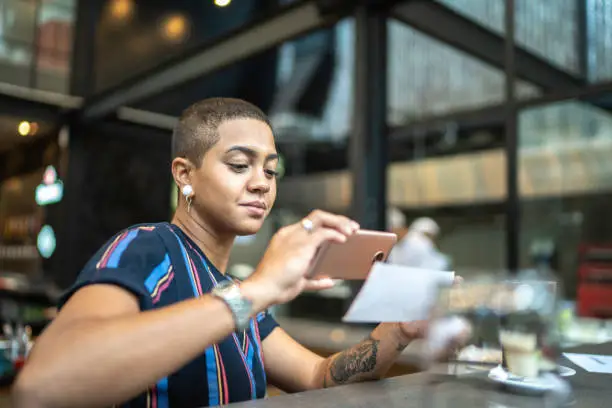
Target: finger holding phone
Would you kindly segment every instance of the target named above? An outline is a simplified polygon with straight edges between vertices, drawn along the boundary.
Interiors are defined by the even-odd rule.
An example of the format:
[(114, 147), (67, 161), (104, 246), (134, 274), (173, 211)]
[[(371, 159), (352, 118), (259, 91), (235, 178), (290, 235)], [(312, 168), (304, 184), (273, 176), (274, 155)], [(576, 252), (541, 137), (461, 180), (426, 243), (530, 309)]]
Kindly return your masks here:
[(299, 222), (282, 228), (273, 237), (261, 261), (252, 276), (243, 283), (252, 287), (256, 287), (259, 294), (264, 300), (267, 305), (289, 302), (305, 289), (326, 289), (333, 286), (333, 281), (329, 279), (310, 279), (306, 276), (313, 258), (321, 245), (327, 242), (336, 243), (343, 243), (359, 229), (359, 224), (347, 217), (316, 210)]

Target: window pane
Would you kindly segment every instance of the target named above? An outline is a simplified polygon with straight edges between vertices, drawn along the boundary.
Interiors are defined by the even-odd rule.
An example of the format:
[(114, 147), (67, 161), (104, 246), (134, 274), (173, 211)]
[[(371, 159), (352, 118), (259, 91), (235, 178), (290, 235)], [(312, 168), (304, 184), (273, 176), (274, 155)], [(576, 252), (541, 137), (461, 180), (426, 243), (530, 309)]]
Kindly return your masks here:
[(589, 28), (589, 57), (590, 80), (594, 82), (605, 81), (612, 79), (612, 53), (610, 50), (612, 47), (612, 2), (608, 0), (603, 1), (587, 0), (583, 0), (587, 2), (587, 12)]
[[(459, 51), (452, 47), (423, 34), (401, 22), (389, 21), (389, 54), (388, 68), (389, 72), (388, 95), (388, 121), (390, 125), (395, 126), (432, 116), (439, 116), (451, 112), (468, 110), (502, 103), (505, 98), (505, 75), (503, 71), (492, 67)], [(538, 94), (537, 88), (520, 80), (517, 87), (518, 97)]]
[[(280, 47), (274, 100), (270, 110), (270, 115), (280, 140), (306, 136), (310, 140), (341, 141), (346, 139), (350, 131), (353, 106), (354, 46), (355, 37), (353, 20), (344, 20), (336, 25), (334, 31), (308, 35), (302, 39), (285, 43)], [(324, 88), (313, 92), (328, 94), (318, 114), (310, 109), (302, 111), (299, 107), (299, 97), (308, 92), (307, 86), (319, 76)], [(334, 44), (331, 49), (327, 49), (330, 41)]]
[(29, 86), (31, 81), (32, 47), (31, 45), (5, 39), (0, 44), (0, 81), (22, 86)]
[(60, 7), (65, 8), (63, 9), (75, 8), (77, 0), (43, 0), (43, 3)]
[[(452, 47), (434, 39), (400, 22), (389, 21), (388, 80), (388, 124), (393, 127), (405, 127), (410, 134), (401, 135), (392, 133), (389, 149), (392, 161), (387, 170), (388, 187), (387, 200), (390, 206), (401, 212), (405, 218), (404, 228), (397, 231), (401, 236), (412, 221), (423, 216), (431, 217), (439, 225), (441, 233), (436, 243), (442, 254), (450, 259), (450, 265), (465, 275), (499, 272), (506, 266), (505, 221), (504, 202), (506, 198), (505, 162), (503, 123), (478, 125), (472, 122), (469, 129), (460, 122), (446, 127), (427, 128), (424, 119), (443, 116), (460, 111), (472, 111), (485, 107), (502, 105), (505, 98), (505, 76), (502, 70), (492, 67)], [(517, 86), (520, 96), (539, 93), (537, 87), (521, 81)], [(420, 123), (417, 130), (409, 128), (412, 122)]]
[[(612, 114), (592, 104), (570, 100), (526, 110), (520, 114), (519, 184), (522, 203), (521, 242), (521, 266), (528, 267), (542, 261), (549, 262), (563, 279), (568, 297), (573, 298), (576, 292), (576, 279), (579, 262), (578, 248), (582, 245), (593, 245), (611, 242), (612, 218), (607, 210), (612, 194), (612, 169), (609, 158), (612, 153)], [(597, 98), (597, 104), (604, 100), (609, 100), (611, 95)]]
[[(432, 218), (439, 225), (441, 232), (437, 243), (442, 253), (450, 259), (451, 268), (462, 271), (463, 275), (499, 272), (505, 268), (506, 257), (505, 250), (505, 216), (503, 203), (506, 197), (505, 178), (505, 152), (500, 147), (477, 152), (457, 152), (436, 158), (434, 148), (423, 147), (418, 156), (392, 163), (388, 169), (388, 202), (390, 206), (402, 212), (406, 218), (405, 228), (399, 228), (400, 235), (417, 218), (425, 216)], [(428, 146), (436, 142), (429, 141)]]
[(0, 36), (3, 41), (7, 41), (24, 45), (34, 45), (35, 40), (36, 20), (37, 3), (32, 1), (14, 0), (2, 0), (0, 3)]
[[(580, 69), (578, 57), (578, 43), (577, 2), (586, 0), (516, 0), (515, 23), (516, 43), (537, 55), (544, 58), (553, 64), (570, 72), (578, 73)], [(491, 30), (501, 34), (505, 33), (504, 20), (505, 0), (436, 0)]]
[(75, 9), (70, 7), (69, 1), (66, 5), (60, 2), (43, 2), (39, 13), (38, 28), (38, 42), (36, 87), (42, 89), (65, 93), (68, 92), (70, 67), (73, 41), (73, 31), (75, 15)]
[(17, 0), (0, 0), (0, 79), (1, 81), (23, 86), (28, 86), (31, 81), (31, 67), (34, 44), (35, 31), (36, 3)]

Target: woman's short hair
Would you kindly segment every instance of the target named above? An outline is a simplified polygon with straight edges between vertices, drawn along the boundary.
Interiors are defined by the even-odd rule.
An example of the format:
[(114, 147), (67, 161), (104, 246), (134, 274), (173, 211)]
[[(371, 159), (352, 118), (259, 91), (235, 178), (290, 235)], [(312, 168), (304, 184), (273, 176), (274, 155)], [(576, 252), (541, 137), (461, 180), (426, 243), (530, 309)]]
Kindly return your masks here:
[(256, 106), (244, 100), (233, 98), (222, 98), (210, 98), (194, 103), (183, 112), (173, 132), (172, 145), (172, 158), (181, 157), (186, 158), (199, 167), (205, 153), (218, 141), (220, 136), (218, 130), (219, 126), (224, 122), (235, 119), (253, 119), (265, 122), (271, 129), (271, 124), (266, 114)]

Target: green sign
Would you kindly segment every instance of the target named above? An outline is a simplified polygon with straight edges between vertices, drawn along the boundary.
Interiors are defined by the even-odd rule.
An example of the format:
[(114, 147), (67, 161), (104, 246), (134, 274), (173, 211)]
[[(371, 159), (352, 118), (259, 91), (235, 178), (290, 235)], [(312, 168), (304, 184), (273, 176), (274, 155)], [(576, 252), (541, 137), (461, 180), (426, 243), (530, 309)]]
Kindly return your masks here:
[(56, 169), (52, 166), (48, 166), (45, 171), (43, 177), (43, 183), (36, 187), (35, 195), (35, 199), (38, 205), (43, 206), (58, 203), (63, 197), (63, 185), (62, 181), (58, 179)]
[(38, 235), (37, 240), (37, 248), (42, 257), (47, 259), (52, 256), (56, 248), (56, 239), (55, 234), (53, 228), (49, 225), (44, 225), (41, 229)]

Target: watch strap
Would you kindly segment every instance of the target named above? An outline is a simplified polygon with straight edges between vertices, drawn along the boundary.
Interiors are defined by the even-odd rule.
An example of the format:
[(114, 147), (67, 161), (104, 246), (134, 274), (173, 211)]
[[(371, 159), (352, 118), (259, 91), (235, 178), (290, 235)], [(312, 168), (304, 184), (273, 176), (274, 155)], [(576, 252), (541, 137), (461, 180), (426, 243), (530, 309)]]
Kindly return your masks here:
[(235, 325), (237, 330), (240, 331), (248, 329), (253, 311), (252, 302), (246, 298), (242, 296), (239, 285), (231, 281), (222, 281), (211, 292), (212, 295), (219, 298), (224, 301), (230, 310), (233, 316)]

